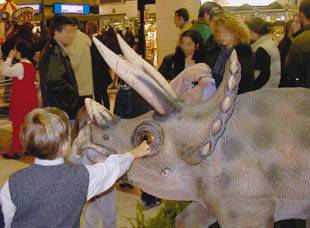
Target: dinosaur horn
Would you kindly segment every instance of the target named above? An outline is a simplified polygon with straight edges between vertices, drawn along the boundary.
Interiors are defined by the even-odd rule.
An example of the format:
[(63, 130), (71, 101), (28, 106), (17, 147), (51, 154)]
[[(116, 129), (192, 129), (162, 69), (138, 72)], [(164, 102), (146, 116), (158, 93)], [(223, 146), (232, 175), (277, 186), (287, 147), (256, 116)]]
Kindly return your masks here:
[(166, 94), (172, 98), (173, 99), (177, 99), (178, 97), (175, 91), (174, 90), (163, 76), (150, 64), (146, 61), (131, 48), (123, 39), (119, 34), (117, 34), (117, 38), (122, 51), (126, 59), (132, 64), (139, 67), (141, 69), (145, 72), (161, 87), (162, 87)]
[(110, 68), (114, 70), (119, 77), (127, 83), (130, 87), (136, 91), (155, 109), (157, 113), (163, 116), (167, 115), (176, 110), (180, 108), (176, 100), (170, 98), (164, 90), (151, 78), (143, 71), (139, 68), (125, 60), (117, 55), (104, 45), (104, 44), (94, 37), (93, 40), (97, 48), (104, 59), (110, 67)]
[(89, 98), (86, 98), (85, 100), (85, 104), (87, 112), (92, 122), (98, 125), (103, 127), (108, 126), (115, 120), (115, 118), (112, 113), (102, 105), (95, 101)]
[(214, 95), (206, 102), (205, 106), (216, 111), (214, 119), (211, 121), (211, 125), (205, 127), (209, 128), (209, 135), (201, 144), (194, 147), (187, 148), (179, 151), (179, 154), (182, 159), (189, 164), (193, 165), (197, 165), (213, 153), (219, 139), (223, 134), (225, 130), (227, 122), (228, 122), (233, 112), (234, 108), (234, 102), (236, 98), (238, 91), (238, 85), (241, 78), (241, 69), (236, 52), (233, 51), (228, 62), (226, 66), (223, 80), (221, 84)]

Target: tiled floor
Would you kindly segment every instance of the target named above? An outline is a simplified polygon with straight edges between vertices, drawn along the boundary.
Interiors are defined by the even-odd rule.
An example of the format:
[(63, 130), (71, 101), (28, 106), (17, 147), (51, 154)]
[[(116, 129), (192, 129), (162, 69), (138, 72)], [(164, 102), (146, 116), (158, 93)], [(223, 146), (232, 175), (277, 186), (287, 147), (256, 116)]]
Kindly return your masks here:
[[(140, 190), (136, 188), (129, 191), (123, 191), (117, 190), (117, 203), (118, 215), (117, 220), (119, 228), (127, 228), (131, 227), (128, 218), (135, 217), (136, 213), (136, 205), (140, 198)], [(9, 176), (9, 175), (18, 170), (24, 168), (28, 166), (33, 162), (33, 158), (29, 156), (24, 156), (20, 161), (4, 160), (0, 155), (0, 188)], [(8, 120), (4, 118), (0, 118), (0, 154), (7, 152), (10, 148), (11, 140), (11, 124)], [(146, 217), (150, 217), (154, 215), (158, 212), (159, 208), (155, 208), (145, 212)], [(111, 94), (112, 105), (112, 109), (114, 105), (114, 100), (115, 94)]]

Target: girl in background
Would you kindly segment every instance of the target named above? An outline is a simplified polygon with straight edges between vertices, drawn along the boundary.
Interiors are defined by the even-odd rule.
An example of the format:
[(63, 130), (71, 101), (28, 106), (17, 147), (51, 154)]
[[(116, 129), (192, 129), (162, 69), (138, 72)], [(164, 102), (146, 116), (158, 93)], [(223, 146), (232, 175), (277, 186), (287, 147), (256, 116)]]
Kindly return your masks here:
[(172, 80), (187, 67), (195, 64), (204, 62), (204, 58), (203, 41), (201, 36), (198, 31), (188, 30), (181, 35), (180, 42), (180, 46), (177, 47), (175, 53), (166, 56), (163, 61), (160, 67), (159, 66), (159, 71), (168, 81)]
[[(27, 40), (23, 39), (17, 42), (15, 49), (10, 50), (8, 57), (4, 63), (3, 61), (3, 74), (8, 77), (12, 77), (12, 87), (10, 101), (9, 118), (12, 122), (13, 130), (13, 135), (12, 146), (10, 152), (3, 154), (3, 157), (9, 159), (19, 159), (22, 155), (22, 147), (20, 141), (19, 135), (20, 131), (20, 126), (22, 125), (25, 115), (33, 109), (38, 107), (38, 101), (36, 89), (35, 87), (36, 69), (33, 64), (33, 57), (35, 54), (35, 49), (32, 43)], [(12, 66), (12, 61), (15, 58), (21, 61), (13, 65)]]

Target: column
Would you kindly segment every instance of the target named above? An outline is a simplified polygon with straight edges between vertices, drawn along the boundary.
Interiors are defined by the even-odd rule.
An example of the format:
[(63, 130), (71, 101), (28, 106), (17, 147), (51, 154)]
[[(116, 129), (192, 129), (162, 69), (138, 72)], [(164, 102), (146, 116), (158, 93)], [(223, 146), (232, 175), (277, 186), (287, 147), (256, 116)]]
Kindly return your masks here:
[(175, 49), (180, 30), (174, 26), (174, 13), (177, 9), (182, 8), (186, 8), (189, 12), (190, 16), (190, 20), (197, 18), (200, 5), (200, 0), (156, 0), (156, 12), (157, 34), (158, 56), (158, 65), (160, 65), (164, 56), (173, 53)]

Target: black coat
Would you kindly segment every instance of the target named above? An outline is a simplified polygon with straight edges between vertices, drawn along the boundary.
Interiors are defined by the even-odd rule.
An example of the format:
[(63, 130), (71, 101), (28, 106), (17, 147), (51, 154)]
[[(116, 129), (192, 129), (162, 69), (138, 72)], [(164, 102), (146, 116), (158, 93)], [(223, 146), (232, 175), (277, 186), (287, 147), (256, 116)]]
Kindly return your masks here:
[(0, 204), (0, 228), (4, 228), (4, 219), (1, 206)]
[(40, 80), (41, 92), (43, 104), (45, 106), (57, 107), (65, 111), (69, 115), (70, 119), (74, 119), (81, 105), (79, 101), (79, 97), (78, 88), (75, 76), (69, 58), (65, 52), (55, 40), (52, 40), (48, 43), (43, 51), (41, 58), (39, 62), (38, 67), (40, 74)]
[(298, 86), (299, 87), (303, 87), (310, 88), (310, 31), (310, 26), (306, 26), (300, 34), (295, 37), (292, 43), (288, 54), (286, 59), (283, 73), (286, 81), (289, 82), (287, 86), (292, 87)]
[(255, 70), (257, 70), (260, 72), (257, 78), (254, 80), (253, 85), (253, 90), (256, 90), (261, 88), (267, 83), (270, 78), (270, 72), (271, 58), (269, 54), (268, 54), (266, 50), (260, 47), (260, 48), (257, 49), (255, 53)]
[(283, 73), (284, 71), (285, 60), (287, 56), (288, 52), (292, 42), (291, 38), (290, 38), (287, 36), (286, 36), (279, 42), (278, 47), (280, 53), (281, 63), (281, 78), (280, 82), (279, 87), (283, 87), (288, 84), (288, 83), (285, 78)]
[[(185, 57), (181, 49), (177, 48), (175, 53), (173, 54), (166, 55), (163, 60), (158, 70), (166, 79), (166, 80), (170, 81), (172, 80), (185, 69)], [(198, 52), (193, 56), (195, 63), (200, 63), (204, 62), (204, 56), (201, 51), (199, 52)]]
[[(252, 90), (252, 86), (254, 79), (254, 55), (252, 51), (250, 46), (246, 44), (240, 44), (235, 47), (239, 62), (241, 66), (241, 80), (239, 84), (239, 87), (238, 94), (244, 93)], [(219, 46), (214, 45), (207, 53), (205, 62), (212, 70), (214, 67), (216, 62), (219, 55), (221, 48), (220, 50)], [(221, 79), (215, 81), (217, 81), (217, 88), (221, 82), (223, 78), (223, 75), (221, 75)], [(214, 41), (213, 44), (215, 44)]]

